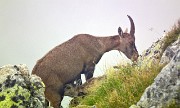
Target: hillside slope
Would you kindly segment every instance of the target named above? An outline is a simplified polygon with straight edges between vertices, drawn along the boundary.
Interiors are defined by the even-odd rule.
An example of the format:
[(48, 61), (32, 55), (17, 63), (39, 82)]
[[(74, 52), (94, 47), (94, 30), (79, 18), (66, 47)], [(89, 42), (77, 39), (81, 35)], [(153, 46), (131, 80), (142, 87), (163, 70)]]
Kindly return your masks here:
[[(142, 96), (143, 93), (146, 88), (146, 90), (144, 94), (146, 94), (147, 88), (150, 85), (159, 78), (160, 75), (158, 75), (161, 71), (168, 70), (168, 69), (161, 69), (167, 67), (166, 64), (170, 65), (169, 62), (172, 64), (170, 61), (173, 57), (174, 55), (178, 55), (179, 54), (180, 46), (179, 48), (180, 42), (179, 43), (180, 37), (180, 21), (178, 21), (177, 25), (173, 26), (172, 30), (167, 33), (166, 36), (156, 42), (149, 48), (145, 51), (143, 53), (139, 58), (138, 62), (136, 64), (132, 65), (122, 66), (118, 66), (114, 68), (109, 69), (106, 73), (106, 75), (101, 78), (102, 80), (97, 79), (99, 78), (93, 78), (93, 79), (78, 87), (73, 87), (69, 85), (68, 89), (66, 89), (65, 95), (73, 97), (75, 97), (71, 102), (71, 107), (78, 108), (87, 108), (91, 107), (96, 108), (94, 107), (101, 108), (127, 108), (131, 106), (132, 108), (140, 107), (138, 106), (144, 107), (151, 103), (150, 101), (144, 106), (139, 103), (146, 98)], [(174, 67), (177, 67), (178, 72), (176, 74), (180, 74), (179, 70), (179, 66), (176, 65), (179, 63), (179, 56), (175, 56), (177, 60)], [(175, 42), (176, 46), (172, 46), (174, 47), (170, 50), (169, 51), (170, 46)], [(164, 107), (169, 106), (169, 102), (168, 104), (162, 104), (161, 107)], [(166, 72), (165, 71), (165, 76), (169, 76), (172, 74), (166, 74), (168, 72)], [(179, 82), (180, 78), (179, 79), (179, 75), (175, 82)], [(138, 102), (138, 103), (137, 107), (136, 105), (130, 106), (133, 104), (135, 104)], [(172, 70), (171, 67), (169, 66), (169, 70)], [(177, 103), (173, 101), (175, 104), (175, 107)], [(157, 102), (156, 107), (159, 105)], [(179, 97), (179, 92), (177, 92), (177, 93)], [(162, 83), (167, 83), (165, 82), (159, 82)], [(173, 52), (174, 50), (178, 52)], [(162, 105), (166, 105), (167, 106), (162, 106)], [(80, 96), (76, 95), (80, 94)], [(150, 100), (152, 99), (147, 98)], [(167, 71), (170, 72), (172, 71)], [(157, 76), (158, 78), (155, 77)]]

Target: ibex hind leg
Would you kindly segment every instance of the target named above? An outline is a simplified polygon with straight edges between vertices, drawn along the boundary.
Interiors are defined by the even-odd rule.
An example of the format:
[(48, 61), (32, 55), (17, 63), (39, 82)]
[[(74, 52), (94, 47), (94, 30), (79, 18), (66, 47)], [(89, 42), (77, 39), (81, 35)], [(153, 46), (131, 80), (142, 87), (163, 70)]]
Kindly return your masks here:
[(56, 88), (51, 86), (51, 87), (46, 88), (45, 93), (46, 98), (50, 101), (50, 105), (51, 105), (55, 108), (61, 108), (60, 105), (61, 107), (61, 102), (63, 98), (63, 97), (60, 90)]
[(86, 81), (93, 77), (94, 72), (95, 68), (96, 67), (92, 66), (90, 67), (89, 67), (85, 73), (85, 75)]
[(49, 99), (45, 99), (45, 108), (49, 108), (50, 104), (51, 103), (47, 100)]

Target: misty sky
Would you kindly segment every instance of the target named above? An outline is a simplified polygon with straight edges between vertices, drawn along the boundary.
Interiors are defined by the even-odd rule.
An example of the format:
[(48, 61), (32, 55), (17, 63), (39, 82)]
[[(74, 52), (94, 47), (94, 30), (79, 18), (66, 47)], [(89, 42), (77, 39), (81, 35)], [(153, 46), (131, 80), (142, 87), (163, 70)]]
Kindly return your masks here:
[[(8, 64), (27, 64), (27, 65), (31, 71), (32, 69), (38, 59), (39, 59), (51, 49), (56, 46), (71, 38), (76, 34), (85, 33), (91, 34), (97, 36), (107, 36), (114, 35), (118, 34), (117, 30), (120, 25), (123, 30), (130, 27), (129, 19), (127, 17), (128, 14), (133, 18), (136, 28), (136, 45), (139, 52), (140, 53), (149, 47), (154, 42), (158, 39), (164, 34), (163, 30), (169, 30), (174, 23), (180, 18), (180, 1), (178, 0), (113, 0), (0, 0), (0, 62), (0, 66)], [(117, 59), (117, 57), (121, 57), (118, 52), (111, 52), (106, 54), (103, 58), (106, 61), (111, 60), (109, 64), (113, 61), (119, 62), (120, 59)]]
[[(8, 64), (27, 64), (30, 70), (31, 71), (37, 60), (46, 54), (49, 50), (73, 37), (74, 35), (82, 33), (86, 33), (98, 36), (107, 36), (114, 35), (118, 34), (117, 30), (120, 25), (123, 30), (130, 27), (129, 18), (128, 20), (127, 15), (129, 15), (133, 18), (136, 28), (135, 34), (136, 38), (136, 43), (137, 49), (140, 53), (150, 47), (152, 43), (158, 40), (164, 34), (163, 30), (169, 30), (180, 17), (180, 0), (0, 0), (0, 66)], [(123, 62), (122, 58), (126, 58), (121, 56), (117, 51), (113, 51), (105, 54), (102, 59), (96, 68), (95, 74), (99, 75), (104, 73), (103, 69), (107, 64), (111, 65), (116, 63)], [(64, 106), (67, 107), (69, 101), (70, 100), (66, 99), (62, 102)]]

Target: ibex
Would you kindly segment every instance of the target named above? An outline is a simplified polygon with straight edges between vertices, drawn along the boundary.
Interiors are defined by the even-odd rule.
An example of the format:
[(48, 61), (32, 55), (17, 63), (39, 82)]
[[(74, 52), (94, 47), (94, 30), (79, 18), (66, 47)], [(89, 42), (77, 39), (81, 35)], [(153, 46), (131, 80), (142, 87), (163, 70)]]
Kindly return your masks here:
[(97, 88), (107, 79), (106, 75), (102, 75), (102, 76), (92, 78), (86, 81), (84, 84), (76, 86), (76, 85), (69, 83), (71, 84), (66, 84), (64, 90), (64, 96), (69, 96), (73, 98), (70, 102), (70, 106), (74, 107), (78, 105), (80, 103), (79, 100), (80, 98), (84, 98), (87, 95), (93, 92)]
[(95, 64), (97, 64), (101, 58), (104, 53), (109, 51), (112, 50), (117, 50), (123, 52), (127, 57), (133, 61), (136, 61), (138, 57), (138, 53), (135, 44), (135, 35), (134, 37), (135, 29), (134, 22), (130, 16), (128, 16), (129, 19), (131, 24), (131, 28), (130, 33), (123, 33), (122, 29), (119, 26), (118, 31), (119, 35), (110, 36), (106, 37), (98, 37), (87, 34), (80, 34), (75, 36), (69, 40), (57, 46), (46, 54), (46, 55), (39, 60), (33, 69), (32, 74), (35, 74), (41, 77), (46, 86), (45, 91), (45, 95), (47, 99), (51, 102), (54, 108), (59, 108), (64, 94), (64, 85), (72, 82), (79, 78), (81, 74), (85, 74), (85, 76), (86, 80), (87, 80), (93, 77), (93, 73), (95, 68)]
[[(68, 96), (73, 97), (82, 96), (90, 93), (95, 90), (93, 89), (96, 88), (101, 85), (105, 80), (107, 78), (106, 75), (102, 75), (102, 76), (92, 78), (88, 80), (83, 84), (78, 86), (75, 85), (70, 83), (71, 84), (66, 84), (64, 90), (64, 96)], [(95, 87), (96, 85), (97, 87)]]

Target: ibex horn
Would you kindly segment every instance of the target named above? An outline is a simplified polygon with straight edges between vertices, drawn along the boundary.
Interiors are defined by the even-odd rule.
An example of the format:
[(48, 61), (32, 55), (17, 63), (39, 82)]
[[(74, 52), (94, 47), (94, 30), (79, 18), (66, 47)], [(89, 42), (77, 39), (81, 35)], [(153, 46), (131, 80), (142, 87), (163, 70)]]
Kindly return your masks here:
[(134, 23), (132, 19), (129, 15), (127, 15), (130, 21), (131, 25), (130, 33), (133, 37), (135, 32), (135, 27)]

